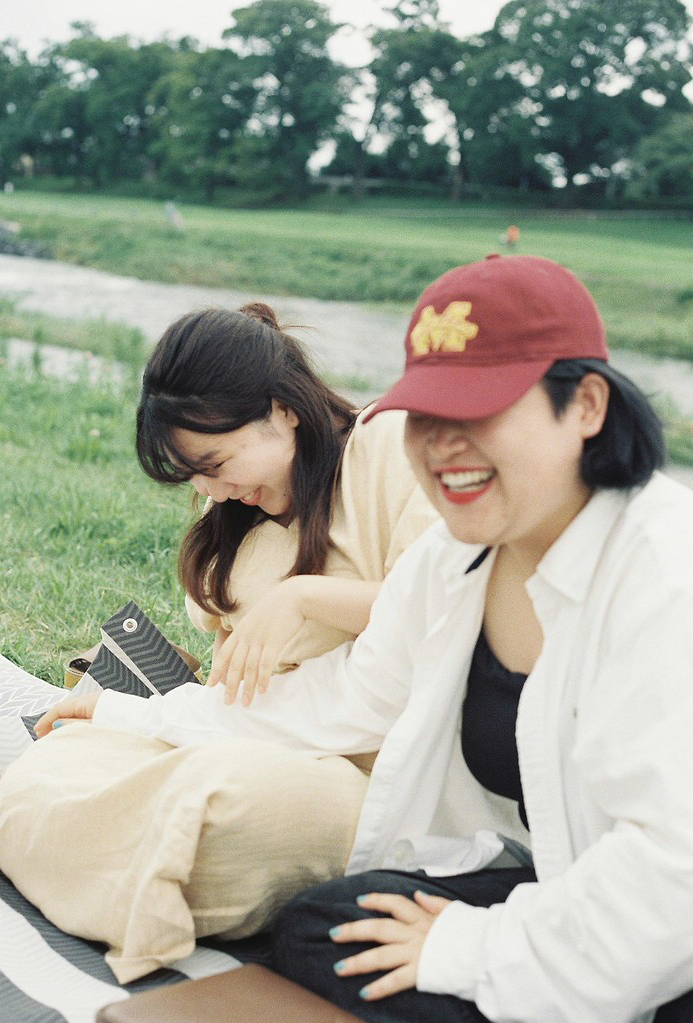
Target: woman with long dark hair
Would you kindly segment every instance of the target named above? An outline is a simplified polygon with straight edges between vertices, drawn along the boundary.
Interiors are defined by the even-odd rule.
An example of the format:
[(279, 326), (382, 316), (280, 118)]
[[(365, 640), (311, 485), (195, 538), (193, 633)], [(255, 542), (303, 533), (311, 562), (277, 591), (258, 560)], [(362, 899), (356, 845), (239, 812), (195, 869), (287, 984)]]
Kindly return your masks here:
[[(207, 502), (183, 540), (178, 564), (192, 623), (216, 635), (210, 681), (220, 687), (198, 686), (201, 695), (218, 703), (222, 715), (242, 685), (238, 709), (245, 714), (256, 686), (263, 690), (272, 671), (289, 683), (297, 664), (353, 639), (367, 624), (372, 603), (384, 578), (402, 550), (438, 517), (416, 482), (403, 450), (404, 414), (397, 412), (382, 418), (382, 428), (363, 428), (362, 415), (317, 376), (301, 344), (279, 327), (271, 308), (256, 302), (239, 310), (205, 309), (182, 317), (165, 332), (147, 363), (137, 415), (137, 454), (146, 474), (165, 485), (190, 484)], [(377, 746), (342, 749), (337, 757), (313, 758), (287, 748), (259, 757), (257, 743), (233, 742), (209, 751), (210, 775), (233, 786), (238, 824), (228, 848), (228, 876), (234, 882), (234, 933), (243, 935), (262, 928), (284, 900), (313, 880), (339, 875), (344, 869)], [(149, 766), (153, 777), (161, 767), (155, 759)], [(97, 818), (99, 795), (91, 805)]]
[(271, 308), (255, 302), (235, 312), (211, 308), (182, 317), (166, 331), (148, 361), (137, 416), (137, 454), (147, 475), (169, 485), (189, 481), (207, 501), (204, 512), (191, 527), (180, 548), (179, 569), (190, 617), (197, 627), (217, 633), (210, 683), (225, 682), (229, 701), (244, 680), (243, 698), (248, 703), (257, 684), (263, 689), (273, 671), (284, 670), (356, 636), (365, 627), (378, 586), (401, 550), (432, 520), (432, 513), (415, 484), (398, 442), (404, 425), (397, 413), (379, 434), (363, 432), (354, 408), (316, 375), (301, 344), (280, 328)]

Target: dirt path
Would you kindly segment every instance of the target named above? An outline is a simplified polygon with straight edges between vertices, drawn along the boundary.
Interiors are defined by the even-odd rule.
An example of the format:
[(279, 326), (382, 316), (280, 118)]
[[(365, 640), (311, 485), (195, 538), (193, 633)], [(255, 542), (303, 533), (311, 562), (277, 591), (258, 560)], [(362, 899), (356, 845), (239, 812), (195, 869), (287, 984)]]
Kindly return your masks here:
[[(343, 379), (358, 378), (370, 384), (365, 393), (380, 393), (399, 375), (403, 364), (402, 344), (408, 316), (376, 311), (355, 303), (329, 302), (315, 299), (281, 297), (264, 294), (142, 281), (63, 263), (0, 254), (0, 293), (15, 297), (19, 308), (67, 318), (116, 320), (139, 328), (153, 344), (169, 323), (183, 313), (211, 304), (234, 308), (251, 299), (260, 299), (274, 306), (282, 323), (305, 326), (293, 331), (309, 345), (321, 370), (327, 370)], [(675, 360), (657, 360), (619, 350), (613, 357), (613, 364), (631, 376), (650, 394), (666, 394), (685, 414), (693, 414), (693, 365)]]
[(304, 340), (313, 352), (320, 368), (345, 378), (355, 376), (368, 381), (376, 392), (383, 389), (399, 374), (403, 362), (402, 341), (406, 327), (406, 317), (383, 313), (356, 304), (274, 296), (265, 294), (143, 281), (53, 261), (0, 255), (0, 293), (18, 299), (18, 308), (67, 318), (118, 321), (140, 328), (152, 344), (175, 318), (194, 309), (210, 305), (220, 305), (234, 309), (248, 300), (261, 299), (274, 307), (282, 323), (310, 328), (292, 331)]

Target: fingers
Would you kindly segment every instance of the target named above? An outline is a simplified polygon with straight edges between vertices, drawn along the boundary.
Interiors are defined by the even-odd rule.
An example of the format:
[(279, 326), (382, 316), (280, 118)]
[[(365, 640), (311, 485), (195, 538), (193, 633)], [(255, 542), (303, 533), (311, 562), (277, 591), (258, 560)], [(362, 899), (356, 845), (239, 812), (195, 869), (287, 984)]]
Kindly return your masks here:
[(226, 703), (234, 703), (240, 690), (245, 707), (252, 702), (255, 692), (264, 692), (268, 687), (279, 656), (286, 645), (300, 630), (306, 620), (296, 599), (295, 578), (281, 582), (255, 604), (236, 625), (231, 633), (220, 627), (217, 633), (208, 685), (222, 684), (225, 688), (224, 699)]
[[(357, 941), (378, 940), (378, 938), (361, 937), (361, 932), (363, 925), (384, 924), (399, 921), (404, 924), (416, 924), (427, 912), (405, 895), (393, 895), (380, 892), (371, 892), (366, 895), (359, 895), (356, 901), (362, 909), (370, 909), (375, 913), (388, 913), (391, 919), (377, 917), (368, 917), (362, 920), (356, 920), (349, 924), (343, 924), (334, 932), (330, 931), (330, 936), (336, 941)], [(342, 938), (343, 933), (348, 936)]]
[(407, 963), (407, 964), (386, 974), (362, 988), (359, 994), (361, 998), (367, 1001), (375, 1001), (415, 987), (416, 981), (417, 967), (416, 963)]
[(225, 687), (224, 703), (229, 704), (235, 702), (240, 688), (243, 683), (242, 702), (246, 707), (250, 704), (256, 691), (266, 692), (276, 660), (276, 653), (273, 645), (260, 641), (249, 643), (244, 640), (240, 630), (232, 634), (220, 649), (213, 662), (207, 685), (213, 686), (222, 682)]
[(273, 646), (266, 643), (257, 643), (248, 649), (244, 665), (239, 670), (239, 675), (243, 680), (243, 689), (242, 702), (246, 707), (250, 704), (256, 691), (262, 693), (267, 690), (273, 669), (276, 662), (276, 652)]
[(387, 997), (415, 986), (419, 958), (424, 941), (436, 916), (448, 904), (449, 900), (417, 891), (414, 901), (402, 895), (375, 893), (359, 896), (357, 902), (360, 907), (384, 915), (355, 920), (333, 928), (330, 932), (330, 939), (338, 945), (344, 943), (364, 943), (372, 946), (335, 963), (334, 968), (338, 976), (344, 977), (375, 973), (383, 974), (361, 990), (360, 997), (370, 1001)]
[(242, 703), (247, 706), (251, 703), (257, 684), (257, 674), (258, 666), (262, 656), (262, 647), (258, 642), (248, 643), (241, 639), (237, 644), (229, 666), (226, 683), (226, 702), (234, 702), (242, 681), (243, 687)]
[(36, 723), (34, 730), (37, 737), (41, 738), (50, 732), (56, 722), (67, 723), (73, 720), (91, 719), (97, 701), (100, 694), (92, 694), (78, 699), (68, 699), (60, 702), (46, 712)]
[(343, 978), (374, 973), (384, 974), (370, 983), (358, 993), (366, 1000), (378, 1000), (415, 986), (419, 954), (424, 936), (412, 931), (412, 926), (392, 919), (373, 918), (342, 926), (330, 932), (333, 942), (350, 941), (379, 942), (374, 946), (335, 963), (334, 969), (338, 976)]
[(56, 705), (39, 718), (34, 727), (34, 732), (39, 739), (52, 730), (53, 723), (64, 716), (69, 718), (71, 716), (69, 712), (65, 714), (66, 705), (70, 701), (63, 701)]
[(415, 902), (429, 913), (433, 915), (437, 915), (450, 904), (451, 900), (440, 896), (435, 896), (419, 890), (414, 893)]
[(249, 647), (242, 639), (234, 634), (233, 642), (229, 639), (230, 656), (228, 660), (224, 682), (225, 688), (224, 703), (229, 704), (235, 702), (241, 684), (243, 681), (243, 704), (248, 705), (252, 700), (255, 688), (256, 663), (259, 655), (255, 647)]
[(209, 677), (206, 681), (206, 685), (213, 686), (225, 681), (228, 670), (229, 663), (233, 649), (231, 636), (227, 636), (229, 637), (217, 647), (215, 642), (215, 648), (213, 652), (212, 661)]
[(334, 964), (333, 968), (338, 975), (344, 978), (363, 974), (394, 969), (406, 963), (407, 957), (403, 952), (404, 945), (394, 944), (371, 948), (352, 956), (340, 960)]
[(237, 633), (231, 633), (214, 654), (211, 669), (206, 684), (211, 687), (221, 683), (225, 686), (224, 702), (230, 704), (234, 702), (243, 676), (244, 650)]

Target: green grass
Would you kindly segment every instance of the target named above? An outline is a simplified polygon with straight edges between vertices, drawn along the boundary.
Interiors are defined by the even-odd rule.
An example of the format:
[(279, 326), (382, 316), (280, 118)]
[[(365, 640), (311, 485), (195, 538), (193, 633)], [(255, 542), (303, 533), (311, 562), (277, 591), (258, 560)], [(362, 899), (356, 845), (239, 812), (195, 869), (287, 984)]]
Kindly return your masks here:
[[(408, 308), (424, 286), (447, 267), (499, 250), (499, 235), (510, 222), (521, 225), (520, 251), (545, 256), (568, 265), (589, 286), (605, 318), (612, 345), (693, 359), (693, 265), (690, 255), (690, 222), (646, 216), (570, 216), (547, 212), (379, 200), (328, 209), (235, 211), (181, 205), (185, 231), (178, 233), (166, 224), (161, 202), (17, 192), (0, 196), (0, 218), (19, 222), (23, 236), (49, 242), (56, 258), (141, 278), (248, 289), (258, 294), (296, 294), (373, 303), (400, 312)], [(136, 461), (133, 446), (135, 391), (130, 385), (120, 393), (47, 379), (40, 374), (40, 345), (50, 343), (92, 352), (141, 370), (146, 344), (139, 330), (97, 321), (85, 323), (18, 311), (10, 296), (0, 300), (0, 554), (4, 573), (0, 610), (0, 650), (39, 677), (60, 683), (66, 658), (96, 641), (100, 624), (129, 599), (135, 599), (170, 639), (183, 645), (209, 665), (210, 640), (189, 626), (176, 576), (177, 545), (191, 517), (188, 488), (161, 488), (145, 478)], [(671, 458), (693, 465), (693, 422), (666, 407), (667, 437)], [(22, 337), (37, 343), (33, 368), (24, 375), (7, 371), (1, 338)], [(334, 382), (354, 391), (369, 387), (361, 378)]]
[[(134, 454), (135, 389), (129, 388), (118, 394), (43, 377), (33, 369), (21, 375), (0, 367), (0, 557), (3, 585), (0, 607), (0, 652), (31, 672), (59, 685), (66, 659), (97, 641), (100, 625), (128, 600), (134, 599), (170, 639), (188, 648), (209, 668), (212, 638), (195, 631), (188, 621), (176, 572), (178, 544), (193, 515), (189, 488), (158, 486), (143, 475)], [(668, 440), (671, 456), (693, 465), (693, 423), (668, 408)]]
[(101, 320), (82, 321), (53, 317), (44, 314), (17, 310), (17, 301), (7, 297), (0, 297), (0, 344), (3, 339), (18, 338), (32, 341), (38, 345), (48, 344), (85, 352), (141, 369), (145, 361), (148, 348), (145, 337), (140, 330), (121, 323), (112, 323)]
[(569, 266), (591, 289), (607, 325), (611, 345), (693, 359), (693, 265), (690, 254), (691, 221), (648, 214), (579, 214), (426, 201), (371, 198), (359, 204), (289, 210), (233, 210), (181, 204), (184, 231), (177, 231), (165, 221), (163, 203), (145, 200), (16, 191), (13, 195), (0, 195), (0, 217), (20, 224), (22, 236), (50, 243), (55, 258), (145, 279), (241, 289), (267, 294), (289, 294), (371, 303), (396, 303), (400, 309), (409, 307), (426, 284), (452, 265), (477, 259), (500, 248), (499, 236), (509, 223), (519, 223), (521, 235), (518, 251), (550, 258)]
[(3, 654), (38, 676), (60, 684), (66, 659), (99, 639), (99, 626), (129, 599), (134, 599), (168, 637), (209, 662), (210, 639), (189, 626), (176, 576), (176, 558), (180, 539), (192, 515), (188, 488), (164, 488), (145, 478), (136, 461), (133, 445), (135, 392), (116, 394), (32, 375), (19, 375), (0, 371), (0, 456), (3, 468), (0, 478), (0, 557), (3, 585), (0, 607), (0, 648)]

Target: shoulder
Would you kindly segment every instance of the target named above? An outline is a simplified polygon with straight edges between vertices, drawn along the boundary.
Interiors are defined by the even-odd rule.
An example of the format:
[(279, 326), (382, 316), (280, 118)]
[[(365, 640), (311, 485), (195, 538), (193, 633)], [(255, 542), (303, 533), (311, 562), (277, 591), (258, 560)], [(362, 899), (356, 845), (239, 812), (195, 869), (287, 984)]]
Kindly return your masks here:
[(670, 603), (679, 597), (688, 607), (693, 607), (693, 491), (659, 472), (645, 485), (622, 494), (605, 492), (604, 503), (611, 501), (616, 513), (612, 520), (597, 559), (596, 574), (599, 583), (615, 596), (620, 593), (624, 606), (637, 606), (651, 613), (654, 606)]
[(693, 526), (693, 490), (661, 473), (656, 473), (647, 485), (633, 492), (624, 512), (622, 526), (624, 538), (657, 566), (674, 577), (682, 575), (693, 590)]
[(375, 486), (380, 486), (388, 479), (390, 486), (402, 475), (407, 481), (409, 490), (413, 482), (413, 474), (404, 450), (404, 428), (406, 413), (397, 411), (384, 412), (367, 423), (362, 422), (366, 409), (358, 416), (345, 445), (341, 466), (342, 477), (347, 480), (372, 481)]
[(622, 526), (626, 535), (632, 535), (662, 553), (678, 551), (682, 557), (693, 555), (693, 490), (661, 473), (657, 472), (646, 485), (633, 491), (628, 499), (622, 518)]
[(662, 518), (690, 517), (693, 506), (693, 490), (664, 473), (657, 471), (647, 484), (632, 491), (628, 503), (629, 513), (635, 521), (639, 520), (644, 525), (652, 525)]
[(363, 421), (365, 416), (369, 410), (369, 406), (360, 412), (347, 442), (347, 449), (351, 448), (357, 452), (372, 452), (378, 449), (386, 449), (388, 445), (398, 445), (398, 450), (403, 453), (404, 430), (406, 419), (406, 412), (398, 410), (391, 410), (379, 414), (367, 423)]

